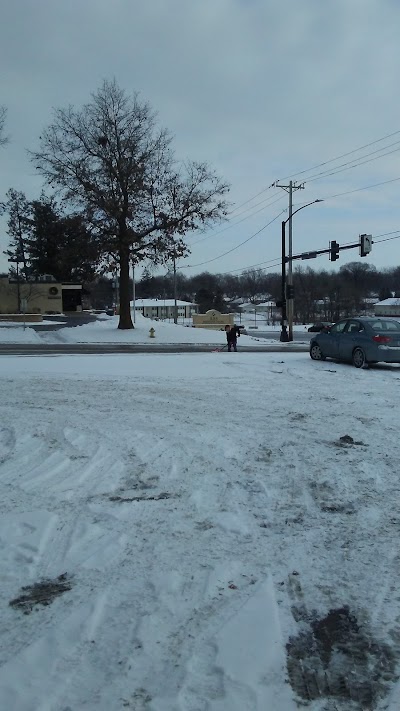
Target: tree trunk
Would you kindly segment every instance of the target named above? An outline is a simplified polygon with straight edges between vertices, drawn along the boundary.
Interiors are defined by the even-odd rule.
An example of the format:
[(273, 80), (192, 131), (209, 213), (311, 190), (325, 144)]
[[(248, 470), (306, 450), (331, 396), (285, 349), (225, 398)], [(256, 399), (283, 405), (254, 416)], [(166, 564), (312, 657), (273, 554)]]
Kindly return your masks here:
[(120, 287), (119, 322), (118, 329), (133, 329), (134, 327), (131, 316), (130, 301), (130, 291), (129, 276), (130, 258), (129, 246), (122, 243), (119, 251), (120, 267)]

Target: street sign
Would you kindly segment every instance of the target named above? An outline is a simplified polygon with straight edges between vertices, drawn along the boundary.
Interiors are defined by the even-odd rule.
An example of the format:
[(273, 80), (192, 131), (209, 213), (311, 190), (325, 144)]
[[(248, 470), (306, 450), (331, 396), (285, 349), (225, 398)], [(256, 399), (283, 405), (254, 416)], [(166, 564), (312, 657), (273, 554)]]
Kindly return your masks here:
[(362, 257), (366, 256), (371, 252), (372, 248), (372, 235), (362, 234), (364, 235), (360, 235), (360, 256)]

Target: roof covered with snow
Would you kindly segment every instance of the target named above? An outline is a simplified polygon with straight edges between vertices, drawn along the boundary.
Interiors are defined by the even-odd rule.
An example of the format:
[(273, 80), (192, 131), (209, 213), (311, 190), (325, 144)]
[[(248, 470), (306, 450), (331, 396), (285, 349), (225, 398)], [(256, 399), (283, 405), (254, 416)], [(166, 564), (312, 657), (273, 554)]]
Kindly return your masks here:
[(400, 298), (396, 297), (391, 297), (386, 299), (375, 304), (377, 306), (400, 306)]
[(275, 302), (271, 301), (265, 301), (267, 302), (263, 302), (255, 304), (250, 302), (246, 302), (239, 305), (238, 305), (240, 309), (245, 311), (248, 310), (253, 311), (259, 309), (264, 309), (272, 307), (275, 307)]
[[(135, 299), (135, 308), (148, 307), (167, 307), (176, 305), (174, 299)], [(177, 306), (197, 306), (194, 303), (180, 300), (177, 300)], [(133, 301), (131, 301), (129, 305), (133, 306)]]

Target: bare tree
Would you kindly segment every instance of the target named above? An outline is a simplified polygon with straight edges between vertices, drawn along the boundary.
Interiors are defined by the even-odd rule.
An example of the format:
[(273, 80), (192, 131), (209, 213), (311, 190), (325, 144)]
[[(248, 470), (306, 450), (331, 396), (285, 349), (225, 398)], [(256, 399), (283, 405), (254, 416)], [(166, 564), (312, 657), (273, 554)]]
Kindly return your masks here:
[(254, 303), (265, 296), (264, 287), (264, 272), (260, 269), (248, 269), (241, 276), (241, 283), (243, 292), (250, 303)]
[(343, 265), (340, 269), (340, 275), (342, 276), (345, 286), (344, 290), (348, 314), (360, 312), (365, 306), (364, 302), (365, 296), (370, 291), (376, 274), (376, 270), (375, 266), (368, 263), (354, 261)]
[(183, 237), (186, 232), (207, 227), (225, 216), (227, 209), (224, 197), (229, 187), (204, 163), (189, 162), (183, 165), (177, 162), (171, 147), (171, 135), (157, 126), (155, 114), (147, 103), (141, 102), (136, 94), (131, 98), (114, 82), (105, 81), (89, 103), (80, 110), (72, 108), (55, 110), (53, 123), (43, 132), (39, 151), (32, 153), (32, 159), (48, 183), (60, 191), (68, 201), (83, 212), (95, 230), (104, 256), (118, 263), (120, 275), (120, 315), (119, 328), (133, 328), (129, 300), (129, 265), (146, 259), (162, 262), (184, 253), (186, 248)]
[(8, 136), (4, 135), (4, 130), (7, 112), (7, 110), (5, 106), (0, 106), (0, 146), (4, 146), (9, 140)]

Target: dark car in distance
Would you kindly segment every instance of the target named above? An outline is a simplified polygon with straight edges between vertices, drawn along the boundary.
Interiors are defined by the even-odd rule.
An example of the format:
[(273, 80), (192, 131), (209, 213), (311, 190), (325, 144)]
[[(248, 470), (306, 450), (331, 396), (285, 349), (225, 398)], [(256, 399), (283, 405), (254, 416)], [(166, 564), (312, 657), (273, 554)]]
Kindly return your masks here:
[(308, 332), (320, 332), (323, 330), (328, 328), (328, 329), (332, 326), (332, 322), (324, 322), (320, 321), (322, 322), (317, 322), (308, 328)]
[(310, 344), (310, 355), (313, 360), (324, 360), (328, 357), (337, 360), (352, 362), (355, 367), (364, 368), (371, 364), (379, 362), (392, 363), (400, 363), (400, 321), (394, 319), (377, 317), (373, 318), (360, 317), (342, 320), (312, 337)]

